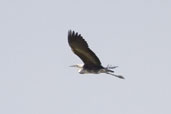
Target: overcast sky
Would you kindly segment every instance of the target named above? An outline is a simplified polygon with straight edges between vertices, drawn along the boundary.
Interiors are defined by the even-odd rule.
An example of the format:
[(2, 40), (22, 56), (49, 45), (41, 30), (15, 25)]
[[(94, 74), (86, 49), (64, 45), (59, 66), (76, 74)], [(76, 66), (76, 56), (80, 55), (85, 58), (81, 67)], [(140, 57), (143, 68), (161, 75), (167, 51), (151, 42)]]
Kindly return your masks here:
[[(0, 3), (0, 114), (171, 114), (171, 0), (81, 0), (5, 0), (1, 0)], [(106, 74), (92, 75), (94, 74), (82, 75), (77, 72), (78, 69), (67, 67), (74, 64), (83, 63), (80, 59), (72, 53), (67, 41), (67, 33), (69, 29), (79, 32), (89, 44), (90, 47), (100, 59), (104, 66), (110, 65), (119, 66), (114, 73), (123, 75), (126, 79), (122, 80)]]

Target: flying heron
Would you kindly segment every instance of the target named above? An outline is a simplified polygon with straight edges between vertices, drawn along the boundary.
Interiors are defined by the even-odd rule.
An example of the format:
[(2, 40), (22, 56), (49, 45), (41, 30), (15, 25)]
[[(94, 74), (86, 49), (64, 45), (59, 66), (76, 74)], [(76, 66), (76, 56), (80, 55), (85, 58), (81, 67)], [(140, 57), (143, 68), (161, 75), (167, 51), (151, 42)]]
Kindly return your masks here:
[(103, 67), (101, 64), (100, 60), (99, 59), (95, 54), (89, 47), (87, 43), (83, 38), (81, 35), (76, 32), (69, 30), (68, 33), (68, 42), (72, 50), (84, 63), (85, 64), (81, 64), (73, 65), (70, 67), (75, 67), (79, 68), (79, 71), (77, 71), (81, 74), (89, 74), (87, 73), (95, 74), (104, 73), (109, 74), (116, 77), (123, 79), (124, 79), (124, 77), (120, 75), (112, 74), (115, 72), (112, 70), (110, 70), (116, 68), (117, 66), (112, 67), (112, 66)]

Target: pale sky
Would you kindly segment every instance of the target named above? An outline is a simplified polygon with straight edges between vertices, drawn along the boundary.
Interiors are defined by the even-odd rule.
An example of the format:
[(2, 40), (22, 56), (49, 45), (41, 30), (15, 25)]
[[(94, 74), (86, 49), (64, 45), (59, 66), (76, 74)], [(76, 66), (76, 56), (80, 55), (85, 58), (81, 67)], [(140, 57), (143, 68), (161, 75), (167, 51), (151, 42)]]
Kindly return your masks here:
[[(0, 114), (171, 114), (171, 34), (171, 0), (83, 0), (26, 0), (1, 0), (0, 3)], [(115, 69), (115, 73), (123, 75), (126, 79), (122, 80), (106, 74), (93, 75), (95, 74), (82, 75), (77, 72), (77, 69), (68, 67), (70, 65), (82, 63), (80, 59), (72, 53), (67, 41), (67, 33), (70, 29), (80, 33), (88, 43), (90, 47), (100, 59), (104, 67), (109, 64), (120, 67)]]

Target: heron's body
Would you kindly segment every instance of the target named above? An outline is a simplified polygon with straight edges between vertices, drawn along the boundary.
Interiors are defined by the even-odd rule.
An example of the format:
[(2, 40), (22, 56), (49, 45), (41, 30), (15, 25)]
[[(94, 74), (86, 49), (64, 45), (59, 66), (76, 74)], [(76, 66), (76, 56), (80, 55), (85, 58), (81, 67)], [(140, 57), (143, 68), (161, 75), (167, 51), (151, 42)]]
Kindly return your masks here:
[(95, 74), (104, 73), (105, 71), (105, 70), (102, 66), (98, 67), (100, 66), (95, 67), (93, 66), (89, 66), (83, 65), (83, 67), (79, 69), (79, 73), (82, 74)]
[(79, 68), (79, 73), (82, 74), (95, 74), (104, 73), (112, 75), (122, 79), (125, 78), (119, 75), (111, 74), (115, 71), (110, 70), (115, 68), (117, 67), (109, 67), (111, 66), (104, 67), (102, 66), (100, 61), (98, 57), (95, 54), (89, 47), (87, 43), (82, 37), (80, 34), (76, 33), (73, 31), (69, 31), (68, 34), (68, 42), (72, 50), (84, 63), (83, 65), (77, 64), (78, 65), (74, 65), (71, 67), (75, 67)]

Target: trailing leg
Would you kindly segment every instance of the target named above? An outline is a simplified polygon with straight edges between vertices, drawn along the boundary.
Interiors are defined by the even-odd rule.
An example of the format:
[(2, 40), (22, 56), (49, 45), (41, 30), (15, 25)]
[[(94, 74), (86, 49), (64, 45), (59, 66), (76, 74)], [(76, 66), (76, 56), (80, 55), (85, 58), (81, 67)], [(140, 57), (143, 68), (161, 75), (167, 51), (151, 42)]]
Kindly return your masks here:
[(105, 73), (116, 77), (117, 77), (121, 79), (126, 79), (124, 77), (120, 75), (116, 75), (108, 72)]

